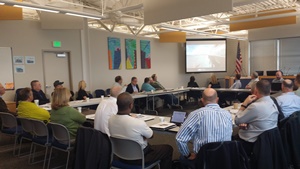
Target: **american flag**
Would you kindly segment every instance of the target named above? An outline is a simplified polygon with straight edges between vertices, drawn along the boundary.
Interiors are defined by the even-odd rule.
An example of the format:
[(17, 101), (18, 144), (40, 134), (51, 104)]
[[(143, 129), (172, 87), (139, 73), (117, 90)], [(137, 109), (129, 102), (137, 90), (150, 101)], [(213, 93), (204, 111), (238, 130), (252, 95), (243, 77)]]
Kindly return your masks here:
[(236, 65), (235, 73), (237, 74), (241, 74), (242, 66), (242, 59), (240, 47), (240, 42), (238, 42), (237, 50)]

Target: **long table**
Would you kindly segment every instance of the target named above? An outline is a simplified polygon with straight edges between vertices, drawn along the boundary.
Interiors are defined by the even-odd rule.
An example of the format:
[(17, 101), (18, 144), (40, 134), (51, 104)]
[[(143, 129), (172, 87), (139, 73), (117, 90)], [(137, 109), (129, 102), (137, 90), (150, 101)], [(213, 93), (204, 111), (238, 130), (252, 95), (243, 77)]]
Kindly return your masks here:
[[(244, 92), (251, 93), (251, 89), (236, 89), (222, 88), (213, 88), (217, 91), (222, 92)], [(206, 89), (206, 87), (194, 88), (194, 87), (189, 89), (192, 91), (202, 91)]]

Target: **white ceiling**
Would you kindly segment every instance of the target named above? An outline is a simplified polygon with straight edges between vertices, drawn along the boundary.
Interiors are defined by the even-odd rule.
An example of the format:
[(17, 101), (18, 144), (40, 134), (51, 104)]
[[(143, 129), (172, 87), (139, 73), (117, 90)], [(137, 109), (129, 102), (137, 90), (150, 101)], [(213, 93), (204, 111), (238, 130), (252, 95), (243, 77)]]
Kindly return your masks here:
[[(300, 6), (297, 0), (233, 0), (233, 10), (223, 13), (219, 13), (208, 15), (178, 20), (152, 25), (143, 25), (144, 21), (143, 0), (25, 0), (22, 1), (39, 5), (53, 7), (66, 9), (104, 16), (104, 19), (98, 20), (89, 19), (88, 23), (91, 28), (100, 29), (105, 29), (103, 30), (133, 34), (139, 36), (157, 37), (160, 32), (173, 31), (177, 29), (187, 32), (188, 35), (195, 35), (193, 34), (208, 36), (214, 36), (214, 35), (234, 38), (247, 39), (248, 30), (229, 32), (230, 17), (240, 16), (245, 15), (265, 13), (269, 10), (284, 10), (295, 9), (298, 11), (291, 15), (299, 15)], [(39, 16), (37, 12), (33, 10), (23, 9), (24, 19), (39, 19)], [(224, 33), (220, 35), (216, 33), (220, 32), (220, 31)], [(272, 18), (276, 17), (280, 17), (280, 15), (276, 16), (272, 16)], [(250, 20), (256, 20), (256, 18)], [(162, 31), (159, 29), (165, 29)]]

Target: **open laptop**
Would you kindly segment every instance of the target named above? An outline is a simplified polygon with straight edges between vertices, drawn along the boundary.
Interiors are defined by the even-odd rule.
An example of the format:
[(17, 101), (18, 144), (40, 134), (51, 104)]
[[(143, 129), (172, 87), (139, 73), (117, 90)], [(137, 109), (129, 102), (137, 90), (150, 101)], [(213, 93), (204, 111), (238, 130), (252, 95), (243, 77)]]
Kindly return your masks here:
[(187, 113), (185, 112), (178, 111), (174, 111), (170, 120), (171, 123), (175, 123), (177, 126), (181, 126), (181, 125), (184, 121), (186, 119)]
[(271, 91), (281, 91), (282, 87), (281, 89), (282, 83), (271, 83)]

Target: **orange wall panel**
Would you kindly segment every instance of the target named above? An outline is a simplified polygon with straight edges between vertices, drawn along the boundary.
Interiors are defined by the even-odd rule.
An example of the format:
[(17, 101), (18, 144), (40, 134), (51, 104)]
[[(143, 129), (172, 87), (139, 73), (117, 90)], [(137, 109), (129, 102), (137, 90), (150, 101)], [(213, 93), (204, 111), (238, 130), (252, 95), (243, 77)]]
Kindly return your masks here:
[(22, 8), (11, 7), (11, 6), (0, 5), (0, 20), (21, 20), (23, 19)]

